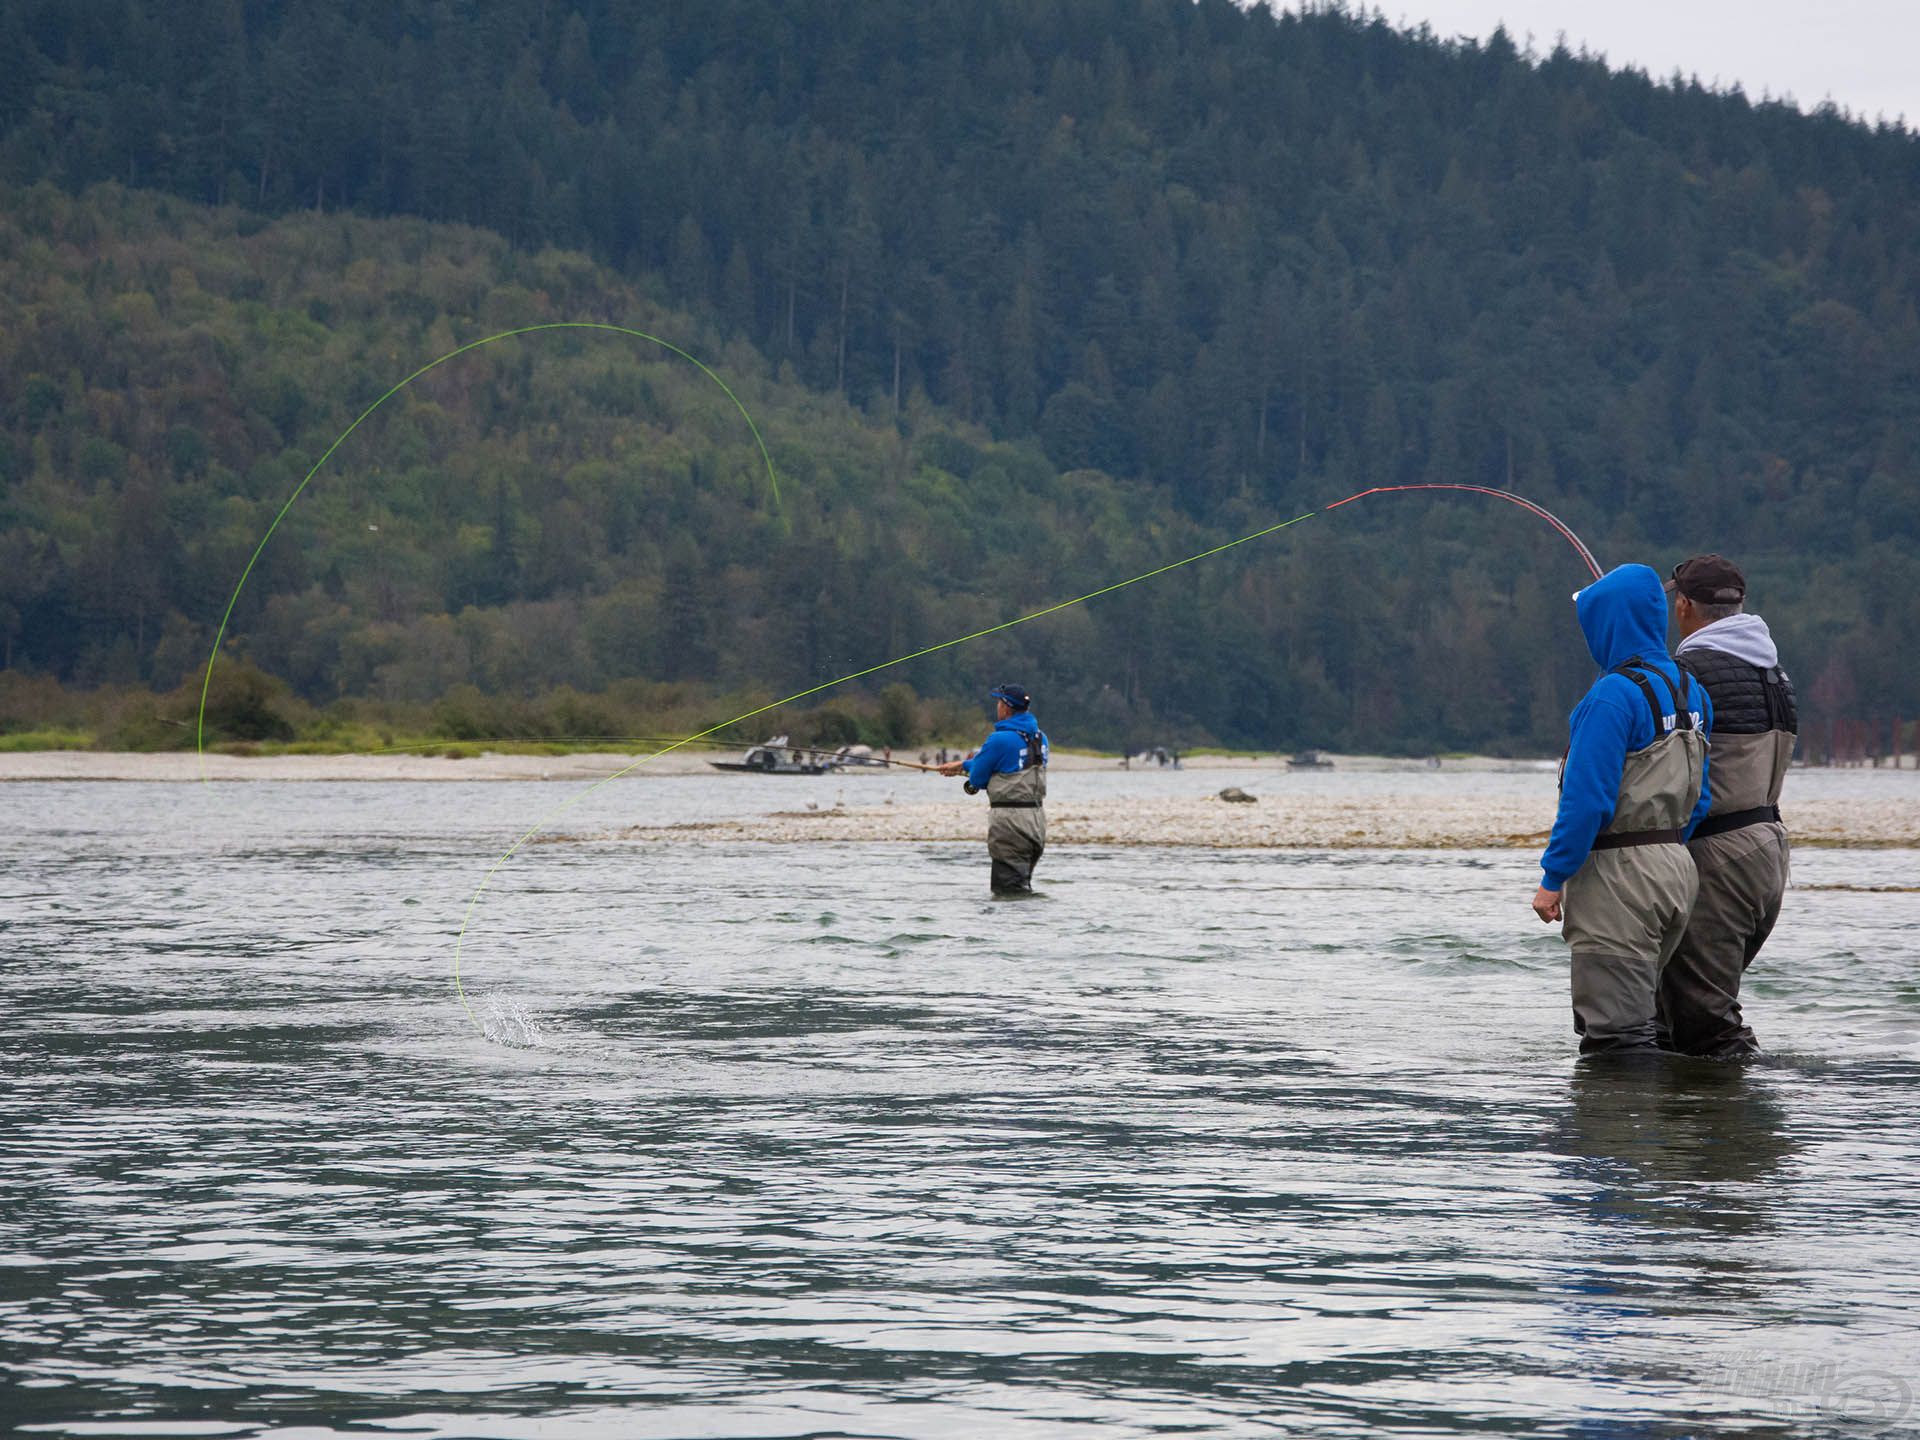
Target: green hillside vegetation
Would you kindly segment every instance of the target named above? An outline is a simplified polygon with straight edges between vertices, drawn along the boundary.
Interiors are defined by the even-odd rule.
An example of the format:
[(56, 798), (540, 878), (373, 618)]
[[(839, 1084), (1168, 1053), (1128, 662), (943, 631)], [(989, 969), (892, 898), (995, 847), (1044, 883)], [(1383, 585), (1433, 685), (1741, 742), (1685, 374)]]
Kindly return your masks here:
[[(0, 579), (7, 670), (67, 686), (175, 687), (198, 660), (252, 543), (329, 439), (397, 378), (452, 346), (509, 325), (594, 318), (650, 330), (703, 357), (737, 387), (772, 444), (788, 503), (776, 511), (738, 412), (686, 362), (603, 336), (528, 336), (444, 366), (356, 435), (297, 508), (236, 614), (235, 650), (289, 687), (285, 707), (382, 706), (408, 726), (460, 686), (530, 705), (563, 687), (619, 700), (621, 717), (774, 695), (1103, 583), (1370, 485), (1434, 479), (1511, 486), (1559, 510), (1608, 563), (1720, 549), (1742, 561), (1803, 690), (1807, 720), (1920, 713), (1920, 612), (1920, 143), (1909, 132), (1610, 69), (1593, 57), (1441, 42), (1338, 9), (1284, 18), (1214, 0), (936, 0), (912, 6), (721, 0), (705, 5), (387, 6), (344, 0), (280, 10), (139, 1), (107, 11), (7, 0), (0, 41), (19, 60), (0, 84), (0, 351)], [(1557, 747), (1566, 706), (1590, 672), (1564, 602), (1581, 575), (1564, 546), (1519, 512), (1471, 501), (1394, 498), (1356, 507), (1089, 608), (917, 664), (901, 679), (957, 705), (1002, 673), (1031, 683), (1063, 737), (1417, 750)], [(877, 686), (846, 704), (877, 726)]]
[[(79, 686), (137, 687), (103, 701), (18, 686), (8, 721), (19, 727), (59, 716), (135, 747), (190, 743), (199, 679), (218, 619), (251, 551), (308, 469), (351, 418), (425, 360), (500, 329), (561, 319), (616, 321), (704, 352), (766, 429), (785, 500), (777, 506), (752, 434), (727, 396), (686, 359), (621, 335), (561, 330), (500, 341), (429, 373), (359, 428), (290, 512), (235, 610), (233, 650), (286, 684), (265, 718), (214, 723), (216, 735), (254, 743), (420, 733), (464, 737), (653, 733), (665, 719), (705, 716), (687, 697), (710, 695), (725, 714), (1050, 601), (1203, 544), (1196, 525), (1153, 518), (1154, 492), (1089, 471), (1058, 474), (1034, 444), (1005, 444), (931, 416), (922, 402), (884, 422), (774, 376), (748, 346), (725, 344), (570, 253), (519, 254), (486, 233), (414, 222), (302, 216), (275, 223), (107, 185), (75, 200), (47, 187), (10, 197), (0, 235), (8, 311), (0, 361), (26, 377), (6, 458), (4, 599), (9, 673), (50, 672)], [(1088, 665), (1063, 647), (1075, 621), (1064, 618), (993, 653), (929, 657), (909, 677), (934, 692), (977, 693), (1006, 665), (1087, 685)], [(781, 722), (817, 739), (906, 739), (962, 723), (949, 710), (923, 711), (905, 735), (879, 718), (884, 676), (822, 717)], [(156, 705), (139, 703), (140, 685), (187, 688)]]

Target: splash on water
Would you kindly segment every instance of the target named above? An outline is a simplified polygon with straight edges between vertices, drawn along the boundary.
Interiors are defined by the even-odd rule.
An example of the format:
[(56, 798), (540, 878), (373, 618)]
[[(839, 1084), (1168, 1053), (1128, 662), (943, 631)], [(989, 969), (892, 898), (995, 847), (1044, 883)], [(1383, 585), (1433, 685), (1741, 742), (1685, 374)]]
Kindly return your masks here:
[(480, 1017), (482, 1033), (490, 1041), (513, 1048), (536, 1049), (541, 1044), (541, 1030), (532, 1011), (514, 998), (490, 994), (484, 1003)]

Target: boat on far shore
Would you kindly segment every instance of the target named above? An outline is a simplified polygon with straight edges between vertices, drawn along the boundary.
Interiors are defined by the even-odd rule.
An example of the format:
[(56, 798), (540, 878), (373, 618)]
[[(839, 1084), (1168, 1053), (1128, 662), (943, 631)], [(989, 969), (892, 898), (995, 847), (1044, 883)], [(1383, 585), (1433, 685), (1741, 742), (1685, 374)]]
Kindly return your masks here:
[(819, 775), (860, 768), (885, 768), (888, 762), (874, 755), (870, 747), (863, 745), (843, 746), (833, 750), (792, 744), (786, 736), (778, 736), (766, 742), (750, 747), (740, 760), (709, 760), (711, 767), (724, 771), (769, 775)]
[(1310, 749), (1297, 753), (1286, 761), (1288, 768), (1297, 770), (1335, 769), (1334, 763), (1319, 751)]

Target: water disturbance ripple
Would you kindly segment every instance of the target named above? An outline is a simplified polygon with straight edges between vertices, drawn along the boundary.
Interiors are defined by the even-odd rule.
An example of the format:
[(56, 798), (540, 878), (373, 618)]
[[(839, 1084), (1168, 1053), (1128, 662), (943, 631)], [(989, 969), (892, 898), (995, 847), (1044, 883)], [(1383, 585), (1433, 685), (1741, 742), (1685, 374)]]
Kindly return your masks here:
[[(1915, 852), (1816, 850), (1798, 855), (1788, 918), (1750, 982), (1765, 1061), (1598, 1073), (1573, 1064), (1562, 944), (1529, 916), (1531, 854), (1056, 848), (1040, 868), (1041, 901), (991, 904), (980, 846), (618, 843), (532, 847), (494, 882), (467, 949), (479, 1034), (450, 994), (447, 954), (477, 870), (561, 786), (463, 785), (1, 786), (0, 1417), (24, 1433), (84, 1436), (980, 1436), (1903, 1433), (1920, 1424), (1920, 1186), (1920, 894), (1823, 888), (1920, 885)], [(610, 788), (597, 820), (779, 803), (832, 789), (670, 778)]]

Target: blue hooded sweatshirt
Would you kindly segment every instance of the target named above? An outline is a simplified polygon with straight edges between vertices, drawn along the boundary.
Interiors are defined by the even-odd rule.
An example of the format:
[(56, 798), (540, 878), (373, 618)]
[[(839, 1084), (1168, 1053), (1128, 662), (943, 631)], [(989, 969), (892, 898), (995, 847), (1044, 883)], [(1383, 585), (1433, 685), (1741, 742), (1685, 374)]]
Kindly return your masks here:
[[(1556, 891), (1586, 862), (1594, 840), (1613, 819), (1627, 754), (1652, 744), (1658, 737), (1643, 691), (1627, 677), (1608, 673), (1599, 678), (1571, 713), (1569, 745), (1555, 824), (1541, 862), (1544, 888)], [(1655, 570), (1641, 564), (1621, 565), (1577, 594), (1575, 612), (1593, 659), (1606, 672), (1633, 658), (1674, 680), (1703, 733), (1711, 731), (1711, 701), (1697, 681), (1679, 671), (1666, 649), (1667, 611), (1663, 585)], [(1710, 792), (1704, 766), (1699, 796), (1685, 831), (1689, 834), (1710, 807)], [(1667, 726), (1672, 725), (1672, 702), (1664, 684), (1652, 683)]]
[(1026, 748), (1028, 735), (1040, 734), (1043, 766), (1048, 760), (1048, 742), (1031, 713), (1022, 710), (1000, 721), (969, 763), (966, 772), (968, 783), (983, 791), (993, 775), (1017, 772), (1026, 768)]

